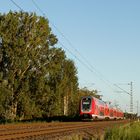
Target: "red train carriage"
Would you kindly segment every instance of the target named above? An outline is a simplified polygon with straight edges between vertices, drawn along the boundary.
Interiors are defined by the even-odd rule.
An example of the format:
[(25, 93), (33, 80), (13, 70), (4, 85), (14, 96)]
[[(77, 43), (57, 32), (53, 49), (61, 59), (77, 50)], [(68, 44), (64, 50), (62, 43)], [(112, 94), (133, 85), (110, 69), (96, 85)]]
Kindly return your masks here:
[(91, 96), (86, 96), (82, 97), (80, 104), (80, 114), (81, 118), (92, 119), (94, 120), (99, 119), (103, 120), (104, 119), (122, 119), (123, 117), (123, 112), (111, 106), (103, 101)]
[(123, 119), (124, 117), (124, 113), (119, 109), (117, 109), (117, 119)]

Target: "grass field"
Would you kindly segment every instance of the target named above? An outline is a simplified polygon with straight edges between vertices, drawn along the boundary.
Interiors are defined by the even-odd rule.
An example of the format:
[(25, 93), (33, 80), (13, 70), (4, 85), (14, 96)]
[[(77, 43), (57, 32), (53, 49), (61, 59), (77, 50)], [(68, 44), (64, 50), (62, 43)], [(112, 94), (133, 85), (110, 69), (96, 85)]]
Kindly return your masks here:
[(122, 126), (118, 128), (114, 128), (110, 130), (108, 130), (105, 134), (104, 139), (107, 140), (140, 140), (140, 122), (134, 122), (127, 125), (123, 126)]

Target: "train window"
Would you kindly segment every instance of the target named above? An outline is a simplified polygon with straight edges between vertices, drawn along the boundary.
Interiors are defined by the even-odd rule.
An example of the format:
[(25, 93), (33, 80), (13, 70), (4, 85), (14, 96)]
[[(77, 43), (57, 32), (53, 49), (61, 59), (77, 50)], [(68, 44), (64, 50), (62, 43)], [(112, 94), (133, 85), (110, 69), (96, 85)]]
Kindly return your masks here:
[(100, 116), (104, 116), (104, 112), (101, 112), (100, 110)]
[(82, 103), (82, 110), (87, 111), (89, 111), (91, 107), (91, 98), (87, 97), (85, 98), (83, 98)]
[(100, 116), (104, 116), (104, 108), (102, 107), (100, 107), (100, 114), (99, 112)]
[(103, 105), (101, 106), (105, 106), (105, 104), (102, 100), (98, 100), (98, 104)]
[(113, 117), (113, 110), (110, 111), (110, 116)]

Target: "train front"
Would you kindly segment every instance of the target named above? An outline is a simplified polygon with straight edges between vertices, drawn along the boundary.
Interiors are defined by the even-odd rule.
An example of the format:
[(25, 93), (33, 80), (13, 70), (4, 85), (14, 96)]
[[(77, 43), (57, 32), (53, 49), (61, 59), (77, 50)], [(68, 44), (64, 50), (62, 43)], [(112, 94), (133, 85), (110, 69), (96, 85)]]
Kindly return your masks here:
[(93, 98), (90, 96), (85, 96), (84, 98), (83, 96), (80, 102), (80, 115), (81, 119), (92, 119), (93, 107), (92, 108), (93, 102)]

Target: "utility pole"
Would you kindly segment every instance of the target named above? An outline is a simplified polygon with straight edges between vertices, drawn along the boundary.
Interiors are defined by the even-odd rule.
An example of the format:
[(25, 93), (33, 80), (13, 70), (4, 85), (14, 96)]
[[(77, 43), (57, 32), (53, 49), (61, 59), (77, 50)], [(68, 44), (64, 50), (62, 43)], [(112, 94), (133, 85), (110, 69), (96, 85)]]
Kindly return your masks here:
[(126, 85), (130, 85), (130, 92), (128, 92), (120, 87), (116, 84), (114, 84), (116, 87), (120, 89), (125, 93), (129, 95), (130, 95), (130, 113), (133, 113), (133, 82), (131, 82)]
[(130, 113), (133, 113), (133, 83), (131, 82), (127, 85), (130, 85)]
[(139, 113), (139, 101), (137, 101), (137, 117)]

